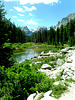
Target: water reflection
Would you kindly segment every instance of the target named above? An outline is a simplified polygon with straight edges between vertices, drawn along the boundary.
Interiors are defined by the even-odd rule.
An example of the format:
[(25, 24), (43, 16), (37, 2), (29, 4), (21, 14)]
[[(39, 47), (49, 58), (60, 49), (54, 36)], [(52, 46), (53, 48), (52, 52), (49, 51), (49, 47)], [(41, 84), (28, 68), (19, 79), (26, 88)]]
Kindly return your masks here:
[(39, 53), (35, 51), (32, 49), (26, 49), (24, 52), (17, 54), (13, 56), (14, 60), (18, 61), (16, 62), (22, 61), (29, 58), (36, 56), (38, 56)]

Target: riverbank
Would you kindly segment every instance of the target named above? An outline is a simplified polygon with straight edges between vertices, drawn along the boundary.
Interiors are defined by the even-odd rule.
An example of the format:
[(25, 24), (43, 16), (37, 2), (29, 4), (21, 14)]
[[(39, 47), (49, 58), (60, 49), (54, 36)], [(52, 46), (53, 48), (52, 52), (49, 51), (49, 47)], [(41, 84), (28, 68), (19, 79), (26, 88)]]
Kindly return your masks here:
[[(36, 97), (33, 99), (36, 100), (38, 100), (38, 99), (39, 98), (40, 98), (39, 100), (46, 100), (46, 99), (49, 100), (75, 100), (75, 89), (72, 87), (75, 86), (75, 46), (74, 48), (72, 47), (73, 48), (68, 48), (61, 50), (63, 55), (65, 55), (64, 59), (61, 58), (61, 60), (59, 55), (58, 59), (49, 62), (49, 61), (47, 57), (46, 60), (47, 58), (48, 62), (44, 62), (41, 67), (40, 67), (38, 71), (39, 71), (46, 74), (51, 80), (52, 78), (56, 80), (55, 81), (53, 84), (55, 88), (56, 87), (55, 89), (54, 87), (55, 91), (57, 87), (58, 87), (57, 92), (56, 91), (55, 93), (53, 89), (49, 91), (46, 93), (42, 94), (40, 93), (36, 94)], [(60, 97), (61, 87), (59, 86), (62, 86), (63, 90), (64, 89), (61, 94), (62, 94)], [(67, 86), (67, 91), (63, 91), (66, 89), (64, 87), (63, 89), (63, 85), (66, 86)], [(36, 66), (38, 63), (41, 63), (41, 59), (39, 62), (35, 62)], [(30, 100), (32, 99), (28, 99), (31, 97), (29, 95), (29, 98), (26, 100)], [(59, 99), (54, 99), (57, 97)], [(57, 95), (57, 96), (54, 95), (58, 94)], [(49, 64), (51, 63), (52, 65)], [(54, 65), (53, 67), (51, 66)], [(33, 66), (32, 64), (31, 66)], [(31, 96), (32, 98), (32, 95)], [(37, 98), (37, 99), (36, 99), (35, 98)]]
[(36, 55), (37, 56), (43, 51), (46, 53), (48, 53), (50, 49), (51, 52), (60, 52), (61, 49), (65, 47), (64, 45), (64, 47), (60, 46), (56, 46), (58, 47), (51, 45), (44, 44), (40, 43), (42, 44), (34, 43), (27, 43), (21, 44), (17, 43), (19, 44), (15, 43), (13, 44), (9, 43), (6, 43), (5, 46), (10, 47), (13, 51), (13, 55), (12, 56), (14, 57), (12, 57), (15, 61), (20, 62), (26, 61), (24, 60), (29, 58), (34, 59), (31, 57), (35, 57), (36, 59)]
[(31, 47), (32, 45), (33, 44), (29, 42), (27, 43), (4, 43), (4, 47), (10, 47), (13, 51), (13, 53), (17, 53), (25, 51), (25, 49)]
[[(63, 50), (59, 49), (60, 52), (57, 53), (50, 51), (46, 53), (42, 52), (39, 56), (42, 58), (35, 58), (28, 60), (27, 58), (24, 62), (15, 64), (11, 67), (10, 68), (6, 68), (3, 66), (0, 67), (1, 77), (1, 99), (11, 99), (9, 100), (15, 99), (19, 99), (21, 98), (27, 100), (27, 98), (28, 98), (30, 94), (31, 97), (33, 93), (34, 96), (34, 92), (36, 94), (33, 98), (37, 95), (38, 93), (39, 97), (41, 92), (41, 96), (39, 100), (50, 100), (57, 100), (62, 97), (60, 96), (64, 93), (66, 94), (71, 83), (75, 83), (74, 77), (71, 76), (74, 76), (75, 69), (75, 60), (71, 59), (72, 58), (68, 59), (70, 57), (75, 57), (73, 54), (75, 51), (75, 49), (71, 48), (64, 48)], [(34, 99), (30, 99), (28, 100), (32, 100)], [(45, 98), (42, 97), (46, 96), (45, 97)], [(73, 64), (74, 66), (72, 66)]]
[[(32, 42), (27, 42), (27, 43), (4, 43), (3, 47), (10, 47), (13, 50), (13, 53), (18, 53), (18, 52), (21, 52), (30, 47), (36, 51), (39, 51), (41, 49), (42, 52), (44, 50), (44, 51), (49, 51), (49, 50), (52, 50), (52, 52), (58, 52), (58, 49), (61, 49), (67, 47), (69, 45), (65, 44), (63, 47), (62, 45), (55, 46), (55, 45), (49, 45), (45, 43), (44, 45), (43, 43), (32, 43)], [(57, 48), (59, 48), (57, 49)]]

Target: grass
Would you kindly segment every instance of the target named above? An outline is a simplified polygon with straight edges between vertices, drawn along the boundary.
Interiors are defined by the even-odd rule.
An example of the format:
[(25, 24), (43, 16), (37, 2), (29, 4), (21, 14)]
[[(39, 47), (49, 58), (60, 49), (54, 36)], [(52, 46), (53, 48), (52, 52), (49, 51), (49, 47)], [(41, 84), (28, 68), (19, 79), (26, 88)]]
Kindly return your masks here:
[(32, 44), (29, 42), (27, 43), (21, 43), (23, 44), (19, 43), (4, 43), (4, 47), (10, 47), (13, 51), (15, 53), (19, 52), (23, 52), (26, 48), (31, 47)]

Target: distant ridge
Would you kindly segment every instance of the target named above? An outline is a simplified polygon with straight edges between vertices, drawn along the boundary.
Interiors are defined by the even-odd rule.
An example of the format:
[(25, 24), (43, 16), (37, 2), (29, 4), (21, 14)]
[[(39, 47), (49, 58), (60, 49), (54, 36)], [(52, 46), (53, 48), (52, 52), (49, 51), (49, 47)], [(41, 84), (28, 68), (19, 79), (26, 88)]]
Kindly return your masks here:
[(65, 25), (63, 26), (67, 25), (67, 24), (72, 18), (74, 21), (75, 17), (75, 13), (71, 14), (68, 15), (68, 16), (64, 18), (60, 21), (58, 21), (58, 23), (55, 27), (56, 30), (58, 26), (58, 29), (61, 25)]
[[(57, 29), (58, 26), (58, 29), (61, 25), (65, 25), (63, 26), (67, 25), (67, 24), (72, 18), (74, 21), (75, 17), (75, 13), (71, 14), (68, 15), (68, 16), (64, 18), (60, 21), (58, 21), (58, 23), (55, 27), (54, 25), (54, 29)], [(32, 36), (33, 32), (36, 32), (40, 30), (42, 31), (47, 27), (41, 26), (40, 28), (40, 26), (35, 29), (33, 29), (29, 30), (27, 26), (23, 26), (25, 27), (21, 27), (21, 28), (25, 33), (27, 36)]]
[(29, 30), (27, 26), (23, 26), (25, 27), (20, 27), (22, 31), (23, 30), (27, 36), (32, 36), (33, 32)]
[(44, 26), (40, 27), (40, 26), (35, 29), (33, 29), (29, 30), (27, 26), (23, 26), (25, 27), (21, 27), (21, 30), (23, 30), (27, 36), (32, 36), (33, 32), (36, 32), (40, 30), (42, 31), (46, 28)]

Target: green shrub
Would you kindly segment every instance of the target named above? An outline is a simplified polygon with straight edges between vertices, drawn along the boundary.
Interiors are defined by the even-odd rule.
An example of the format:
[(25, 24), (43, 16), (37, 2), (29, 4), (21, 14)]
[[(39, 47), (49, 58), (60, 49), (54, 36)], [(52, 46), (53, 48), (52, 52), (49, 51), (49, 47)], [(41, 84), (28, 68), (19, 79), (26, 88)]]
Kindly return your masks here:
[(52, 89), (53, 95), (56, 97), (54, 98), (59, 98), (64, 91), (67, 90), (67, 86), (61, 85), (63, 84), (57, 84), (59, 85), (54, 85)]
[[(14, 100), (20, 99), (24, 100), (25, 99), (29, 96), (29, 94), (33, 93), (37, 91), (41, 91), (40, 92), (44, 91), (44, 92), (50, 89), (50, 85), (49, 85), (50, 83), (48, 78), (44, 74), (37, 72), (39, 73), (34, 72), (31, 67), (27, 64), (20, 64), (20, 65), (15, 67), (15, 66), (10, 67), (12, 68), (8, 68), (4, 69), (4, 67), (1, 67), (1, 85), (0, 83), (1, 88), (1, 92), (0, 94), (1, 98), (4, 98), (5, 96), (9, 98), (11, 98), (10, 100), (12, 100), (13, 97)], [(41, 86), (40, 84), (42, 84), (42, 88)]]

